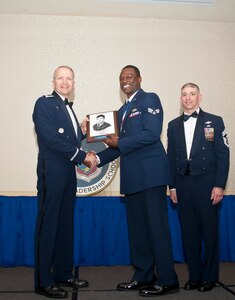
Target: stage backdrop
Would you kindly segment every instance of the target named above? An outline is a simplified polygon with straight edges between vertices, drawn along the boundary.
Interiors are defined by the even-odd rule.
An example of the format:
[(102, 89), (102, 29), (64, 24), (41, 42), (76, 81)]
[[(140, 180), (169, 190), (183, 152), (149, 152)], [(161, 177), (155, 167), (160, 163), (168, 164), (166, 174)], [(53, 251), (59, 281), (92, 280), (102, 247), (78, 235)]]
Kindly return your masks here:
[[(113, 265), (129, 265), (130, 263), (125, 208), (121, 197), (80, 197), (76, 199), (75, 212), (75, 223), (74, 266), (80, 266)], [(37, 197), (14, 197), (0, 196), (0, 266), (34, 266), (34, 233), (37, 210)], [(220, 255), (221, 261), (235, 261), (235, 195), (231, 196), (226, 196), (220, 207), (220, 241), (221, 251)], [(172, 238), (174, 258), (175, 262), (184, 262), (183, 247), (182, 248), (181, 232), (176, 207), (172, 204), (168, 197), (169, 213), (169, 221)]]

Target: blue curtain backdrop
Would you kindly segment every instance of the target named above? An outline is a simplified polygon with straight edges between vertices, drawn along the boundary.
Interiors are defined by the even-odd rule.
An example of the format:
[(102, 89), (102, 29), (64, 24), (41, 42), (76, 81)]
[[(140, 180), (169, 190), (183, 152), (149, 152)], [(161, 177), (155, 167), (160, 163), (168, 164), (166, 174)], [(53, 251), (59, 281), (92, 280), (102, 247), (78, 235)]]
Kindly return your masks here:
[[(75, 212), (75, 226), (74, 265), (86, 266), (105, 265), (126, 265), (130, 264), (127, 228), (126, 222), (125, 207), (121, 201), (121, 197), (80, 197), (76, 199)], [(34, 266), (34, 233), (37, 210), (37, 197), (12, 197), (0, 196), (0, 266)], [(230, 196), (226, 196), (221, 205), (220, 212), (220, 231), (221, 261), (235, 261), (235, 195)], [(169, 222), (171, 231), (174, 257), (175, 262), (184, 262), (183, 247), (182, 248), (181, 232), (176, 207), (172, 204), (168, 197), (169, 213)]]

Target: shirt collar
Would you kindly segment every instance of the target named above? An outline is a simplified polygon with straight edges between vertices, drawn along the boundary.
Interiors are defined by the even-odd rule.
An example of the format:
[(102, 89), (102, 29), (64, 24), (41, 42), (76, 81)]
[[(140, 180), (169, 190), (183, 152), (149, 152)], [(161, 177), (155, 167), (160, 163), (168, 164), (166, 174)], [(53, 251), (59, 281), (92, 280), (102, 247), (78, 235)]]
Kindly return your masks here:
[[(199, 107), (195, 110), (197, 113), (198, 115), (200, 111), (200, 107)], [(184, 112), (185, 115), (191, 115), (191, 114)]]
[(65, 97), (55, 90), (55, 91), (60, 97), (63, 101), (67, 98), (70, 102), (70, 100), (66, 97)]
[(130, 98), (126, 99), (126, 103), (129, 102), (131, 102), (135, 96), (138, 92), (140, 90), (137, 90)]

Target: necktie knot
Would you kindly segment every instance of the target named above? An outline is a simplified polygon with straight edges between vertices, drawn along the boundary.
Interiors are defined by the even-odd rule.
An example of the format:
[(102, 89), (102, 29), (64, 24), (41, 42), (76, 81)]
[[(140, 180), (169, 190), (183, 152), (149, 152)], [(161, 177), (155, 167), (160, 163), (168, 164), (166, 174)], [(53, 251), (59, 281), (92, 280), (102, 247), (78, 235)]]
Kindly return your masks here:
[(186, 121), (191, 117), (196, 118), (198, 117), (198, 113), (195, 111), (190, 115), (184, 114), (183, 116), (183, 120)]
[(70, 109), (72, 107), (73, 103), (74, 102), (70, 102), (66, 97), (64, 101), (65, 105), (69, 105)]

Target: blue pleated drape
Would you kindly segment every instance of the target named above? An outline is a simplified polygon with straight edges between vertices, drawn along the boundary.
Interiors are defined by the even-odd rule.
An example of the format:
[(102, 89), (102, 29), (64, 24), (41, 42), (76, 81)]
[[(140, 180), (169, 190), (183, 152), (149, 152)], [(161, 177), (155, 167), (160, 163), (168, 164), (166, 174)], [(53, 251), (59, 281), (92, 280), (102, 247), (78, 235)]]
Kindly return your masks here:
[(87, 197), (85, 198), (77, 199), (75, 210), (75, 249), (74, 253), (75, 265), (86, 266), (93, 265), (125, 265), (130, 264), (126, 218), (124, 206), (119, 197)]
[[(105, 265), (127, 265), (131, 263), (129, 254), (128, 237), (125, 211), (125, 207), (120, 197), (81, 197), (76, 198), (75, 211), (75, 230), (74, 253), (74, 265), (86, 266)], [(37, 209), (37, 197), (16, 197), (0, 196), (0, 266), (34, 266), (34, 234)], [(220, 253), (221, 261), (235, 261), (235, 195), (226, 196), (221, 204), (220, 213)], [(172, 204), (168, 197), (169, 213), (169, 223), (171, 232), (174, 258), (175, 262), (184, 262), (184, 258), (180, 225), (178, 218), (176, 207)]]

